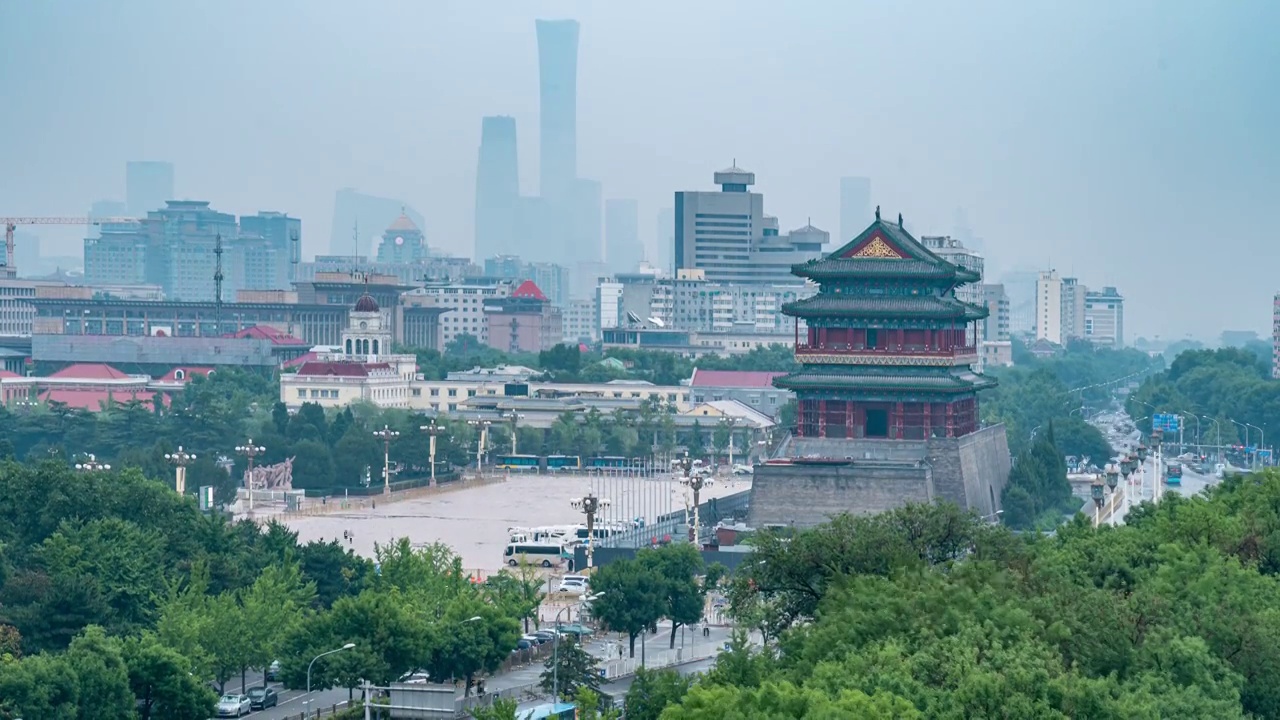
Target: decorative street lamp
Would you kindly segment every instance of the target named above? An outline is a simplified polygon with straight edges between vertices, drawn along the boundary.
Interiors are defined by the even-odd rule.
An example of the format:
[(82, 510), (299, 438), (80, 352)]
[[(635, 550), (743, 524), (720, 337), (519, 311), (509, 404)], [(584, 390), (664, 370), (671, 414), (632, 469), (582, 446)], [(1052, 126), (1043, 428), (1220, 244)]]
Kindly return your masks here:
[(112, 468), (109, 464), (101, 463), (96, 460), (96, 456), (92, 453), (86, 453), (82, 462), (78, 463), (74, 466), (77, 471), (89, 472), (104, 471), (108, 471)]
[(1104, 468), (1104, 472), (1106, 479), (1106, 483), (1110, 490), (1114, 492), (1118, 484), (1120, 474), (1120, 470), (1115, 463), (1107, 463)]
[(1095, 480), (1091, 485), (1091, 496), (1095, 504), (1095, 508), (1094, 527), (1097, 528), (1100, 523), (1100, 516), (1101, 510), (1104, 500), (1104, 491), (1105, 487), (1102, 482)]
[(382, 440), (384, 444), (384, 495), (390, 495), (389, 479), (390, 477), (389, 454), (389, 448), (390, 442), (400, 434), (398, 431), (390, 429), (389, 426), (384, 424), (384, 428), (373, 432), (374, 436)]
[(175, 466), (175, 489), (181, 495), (185, 494), (186, 476), (186, 467), (197, 459), (196, 455), (185, 451), (183, 447), (179, 446), (175, 452), (165, 454), (164, 458)]
[(479, 435), (477, 447), (477, 476), (483, 476), (483, 469), (482, 465), (484, 453), (487, 448), (488, 438), (488, 430), (494, 421), (487, 419), (479, 419), (477, 420), (469, 420), (468, 424), (475, 426), (479, 428)]
[(705, 486), (705, 479), (701, 474), (691, 475), (692, 461), (686, 456), (681, 464), (684, 474), (680, 482), (693, 491), (693, 522), (690, 531), (690, 539), (695, 545), (699, 543), (700, 517), (700, 492)]
[(593, 555), (595, 543), (594, 532), (594, 521), (600, 510), (611, 505), (610, 500), (598, 497), (589, 492), (585, 497), (570, 499), (571, 506), (583, 512), (586, 517), (587, 537), (587, 568), (593, 568)]
[(511, 452), (513, 456), (517, 454), (517, 440), (518, 422), (524, 415), (512, 410), (502, 416), (503, 418), (509, 420), (511, 424)]
[(444, 431), (443, 427), (437, 424), (436, 420), (433, 418), (429, 424), (420, 426), (420, 430), (428, 434), (429, 438), (430, 483), (432, 487), (436, 486), (436, 465), (437, 439), (438, 435)]
[(247, 469), (244, 476), (244, 481), (247, 492), (248, 502), (248, 512), (252, 515), (254, 502), (253, 493), (253, 485), (252, 478), (254, 459), (258, 456), (266, 452), (266, 448), (255, 444), (251, 437), (245, 445), (235, 447), (235, 452), (247, 458)]

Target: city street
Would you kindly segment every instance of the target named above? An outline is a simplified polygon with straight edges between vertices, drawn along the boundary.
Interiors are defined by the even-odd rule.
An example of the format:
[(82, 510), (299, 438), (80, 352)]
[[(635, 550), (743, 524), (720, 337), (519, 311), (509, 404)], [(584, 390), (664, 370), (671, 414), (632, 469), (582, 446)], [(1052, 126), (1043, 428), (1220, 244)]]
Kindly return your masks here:
[[(279, 707), (253, 712), (249, 717), (265, 720), (281, 720), (290, 716), (296, 716), (305, 710), (323, 707), (327, 708), (348, 698), (348, 691), (344, 689), (317, 690), (309, 695), (303, 691), (282, 690), (278, 685), (272, 684), (282, 693)], [(720, 649), (730, 639), (732, 630), (727, 627), (710, 627), (710, 637), (702, 637), (700, 629), (677, 632), (676, 647), (683, 646), (696, 656)], [(542, 662), (538, 661), (511, 671), (485, 679), (486, 691), (492, 692), (538, 684), (544, 669)], [(589, 642), (586, 649), (597, 657), (617, 657), (619, 647), (626, 648), (625, 636), (605, 635)], [(660, 623), (658, 634), (646, 636), (647, 651), (656, 654), (669, 648), (670, 623)], [(712, 665), (714, 658), (705, 658), (678, 666), (682, 674), (704, 670)], [(621, 678), (602, 687), (611, 693), (623, 694), (630, 685), (630, 678)], [(636, 658), (641, 655), (641, 640), (637, 638)], [(541, 701), (530, 701), (521, 707), (535, 707)], [(228, 692), (233, 692), (232, 683), (228, 683)], [(249, 687), (257, 685), (250, 678)], [(459, 696), (463, 690), (459, 684)]]

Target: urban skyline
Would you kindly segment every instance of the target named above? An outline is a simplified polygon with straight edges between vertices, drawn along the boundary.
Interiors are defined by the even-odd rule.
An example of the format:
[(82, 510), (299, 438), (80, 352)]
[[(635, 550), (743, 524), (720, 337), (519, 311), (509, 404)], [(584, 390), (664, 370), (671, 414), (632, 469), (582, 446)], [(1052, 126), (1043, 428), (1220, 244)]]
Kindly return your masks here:
[[(297, 111), (229, 121), (217, 111), (188, 118), (178, 102), (137, 108), (153, 118), (145, 135), (104, 116), (99, 134), (78, 138), (73, 113), (50, 116), (69, 97), (37, 73), (7, 81), (22, 112), (4, 121), (9, 133), (28, 138), (15, 161), (27, 163), (27, 146), (44, 148), (48, 159), (31, 166), (76, 167), (74, 176), (56, 180), (46, 171), (2, 186), (18, 214), (65, 215), (104, 196), (105, 181), (124, 161), (141, 158), (170, 159), (179, 170), (179, 194), (242, 214), (278, 208), (316, 228), (336, 187), (354, 186), (382, 196), (406, 198), (423, 210), (427, 237), (447, 251), (469, 254), (472, 183), (462, 182), (476, 165), (477, 128), (480, 117), (507, 113), (535, 132), (538, 91), (535, 19), (571, 16), (579, 21), (577, 171), (602, 180), (606, 196), (638, 199), (642, 239), (660, 236), (649, 224), (676, 190), (700, 187), (707, 170), (725, 166), (734, 157), (769, 181), (762, 189), (787, 226), (809, 216), (819, 227), (838, 228), (839, 177), (872, 178), (875, 204), (906, 214), (917, 233), (945, 232), (955, 207), (965, 207), (986, 254), (1004, 268), (1087, 267), (1098, 284), (1122, 287), (1130, 301), (1134, 334), (1214, 336), (1219, 325), (1257, 327), (1273, 288), (1258, 264), (1242, 267), (1228, 259), (1241, 254), (1252, 227), (1267, 226), (1265, 197), (1276, 184), (1275, 144), (1259, 124), (1276, 100), (1259, 82), (1275, 51), (1259, 33), (1274, 8), (1247, 3), (1210, 16), (1187, 8), (1169, 10), (1155, 31), (1146, 22), (1156, 6), (1137, 4), (1099, 24), (1097, 8), (974, 10), (958, 29), (955, 15), (913, 17), (898, 8), (853, 7), (820, 22), (812, 12), (779, 13), (763, 6), (726, 14), (701, 7), (670, 33), (668, 58), (653, 57), (652, 42), (660, 10), (536, 4), (496, 17), (460, 6), (437, 15), (408, 7), (392, 35), (402, 38), (433, 18), (428, 58), (452, 48), (444, 32), (467, 22), (468, 70), (453, 80), (419, 69), (436, 101), (429, 116), (411, 112), (371, 113), (353, 126), (349, 113), (314, 112), (314, 92), (288, 98)], [(929, 57), (893, 59), (880, 77), (857, 76), (853, 93), (821, 93), (802, 81), (808, 60), (782, 47), (774, 68), (717, 42), (694, 51), (713, 18), (740, 34), (752, 30), (811, 38), (809, 59), (830, 64), (834, 36), (803, 31), (873, 22), (910, 25), (913, 38), (926, 45), (944, 32), (968, 32), (971, 46), (1014, 22), (1027, 25), (1016, 46), (985, 50), (971, 61), (989, 63), (1010, 52), (1031, 53), (1021, 69), (1004, 67), (983, 81), (953, 78), (945, 100), (959, 111), (942, 118), (911, 110), (910, 137), (892, 127), (904, 113), (849, 113), (856, 107), (896, 102), (931, 73), (952, 72)], [(143, 26), (157, 18), (215, 21), (235, 8), (193, 11), (142, 3), (110, 18), (91, 8), (72, 17), (51, 8), (23, 9), (24, 34), (8, 50), (37, 58), (36, 47), (58, 48), (64, 63), (89, 80), (97, 72), (123, 73), (134, 57), (84, 59), (106, 27)], [(318, 47), (349, 30), (388, 26), (386, 13), (319, 9), (292, 62), (254, 67), (264, 85), (304, 71)], [(776, 106), (794, 105), (802, 93), (815, 109), (797, 116), (754, 111), (749, 122), (726, 124), (709, 108), (751, 96), (744, 84), (771, 88)], [(1223, 278), (1220, 306), (1162, 294), (1160, 278), (1192, 265)], [(989, 89), (1002, 84), (1037, 117), (1035, 133), (1011, 132)], [(381, 63), (401, 63), (402, 54), (356, 53), (347, 72), (334, 77), (333, 91), (359, 87)], [(1053, 112), (1055, 107), (1093, 108), (1123, 86), (1134, 104), (1128, 113), (1109, 113), (1108, 129), (1091, 115)], [(674, 123), (628, 109), (654, 107), (655, 77), (677, 78), (660, 92), (686, 109)], [(174, 50), (172, 68), (196, 72), (203, 41), (172, 49), (165, 37), (147, 38), (155, 52)], [(696, 88), (672, 71), (686, 63), (742, 68)], [(521, 185), (525, 194), (537, 192), (538, 146), (522, 144)], [(295, 14), (265, 7), (260, 24), (237, 42), (277, 31)], [(1204, 132), (1208, 108), (1227, 104), (1244, 109), (1215, 131)], [(217, 119), (217, 159), (190, 142), (191, 132), (207, 132), (209, 118)], [(1106, 58), (1083, 49), (1139, 28), (1150, 34), (1146, 44), (1104, 43)], [(1208, 260), (1197, 257), (1195, 238), (1212, 234), (1231, 247)], [(201, 90), (214, 95), (243, 84), (230, 67)], [(41, 237), (44, 252), (61, 255), (74, 240), (50, 231)], [(1044, 43), (1045, 36), (1065, 23), (1073, 29), (1073, 43)], [(282, 118), (308, 114), (308, 132), (289, 132)], [(1076, 73), (1044, 84), (1043, 69), (1071, 66)], [(996, 118), (985, 130), (955, 117)], [(1194, 45), (1175, 41), (1191, 28), (1202, 39)], [(1105, 170), (1113, 184), (1090, 178), (1088, 167)], [(867, 46), (840, 63), (856, 68)], [(395, 153), (383, 152), (376, 137), (391, 140)], [(253, 173), (243, 172), (243, 159), (257, 156)], [(1154, 132), (1145, 109), (1160, 108)], [(319, 253), (315, 232), (303, 254)], [(800, 118), (804, 133), (782, 133)], [(1196, 97), (1195, 107), (1175, 103), (1178, 97)], [(466, 92), (483, 78), (484, 94)], [(629, 88), (625, 102), (609, 87)], [(628, 43), (622, 29), (640, 33)]]

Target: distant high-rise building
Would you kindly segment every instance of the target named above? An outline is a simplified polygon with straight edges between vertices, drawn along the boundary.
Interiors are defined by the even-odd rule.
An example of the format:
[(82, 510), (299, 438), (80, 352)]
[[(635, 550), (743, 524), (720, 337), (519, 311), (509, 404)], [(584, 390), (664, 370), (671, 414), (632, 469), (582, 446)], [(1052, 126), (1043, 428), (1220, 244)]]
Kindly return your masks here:
[(1084, 338), (1098, 346), (1118, 349), (1124, 347), (1124, 319), (1123, 298), (1115, 287), (1107, 286), (1101, 292), (1087, 291), (1085, 295), (1084, 318)]
[(537, 20), (536, 25), (539, 59), (540, 97), (540, 195), (545, 198), (564, 198), (573, 192), (573, 182), (577, 178), (576, 149), (576, 91), (579, 24), (572, 20)]
[(1062, 344), (1064, 340), (1062, 322), (1062, 293), (1063, 281), (1055, 270), (1040, 272), (1036, 285), (1035, 310), (1035, 336), (1038, 341), (1042, 339), (1057, 344)]
[(336, 192), (329, 246), (329, 254), (350, 256), (370, 253), (370, 238), (376, 238), (382, 230), (392, 224), (402, 214), (407, 216), (417, 228), (425, 227), (423, 216), (401, 200), (364, 194), (350, 188), (343, 188)]
[[(91, 204), (88, 216), (92, 219), (115, 217), (131, 217), (128, 205), (124, 202), (113, 200), (98, 200)], [(89, 225), (87, 237), (91, 238), (100, 236), (102, 228), (98, 225)], [(145, 217), (145, 213), (136, 217)], [(17, 264), (22, 267), (20, 260)]]
[(240, 217), (239, 241), (235, 243), (245, 249), (245, 289), (290, 289), (300, 259), (301, 233), (301, 220), (279, 212), (259, 211), (257, 215)]
[(688, 191), (675, 193), (674, 254), (675, 269), (702, 269), (708, 280), (715, 282), (757, 284), (789, 284), (801, 281), (790, 272), (792, 266), (821, 256), (822, 246), (816, 242), (829, 240), (829, 234), (809, 225), (785, 236), (779, 233), (777, 218), (763, 214), (763, 195), (748, 191), (755, 181), (755, 174), (734, 166), (714, 174), (714, 182), (720, 186), (720, 191)]
[(517, 216), (520, 201), (516, 120), (511, 116), (490, 116), (482, 119), (482, 132), (476, 180), (474, 231), (474, 258), (519, 252)]
[(1280, 379), (1280, 292), (1277, 292), (1273, 299), (1273, 346), (1272, 377), (1276, 379)]
[(602, 236), (602, 216), (603, 190), (600, 182), (593, 180), (578, 178), (573, 182), (573, 190), (569, 203), (565, 209), (566, 217), (565, 225), (572, 230), (568, 236), (559, 233), (561, 241), (567, 240), (559, 254), (541, 259), (566, 265), (575, 260), (589, 260), (598, 261), (603, 257)]
[(605, 202), (605, 236), (606, 262), (613, 272), (634, 272), (644, 258), (644, 250), (639, 238), (638, 221), (638, 205), (635, 199), (610, 199)]
[(656, 222), (656, 253), (652, 259), (653, 263), (668, 273), (674, 273), (673, 260), (675, 233), (675, 216), (673, 208), (663, 208), (658, 211)]
[(169, 162), (146, 161), (129, 161), (126, 166), (126, 202), (129, 214), (134, 217), (145, 217), (148, 212), (164, 209), (166, 201), (174, 198), (174, 166)]
[(865, 177), (842, 177), (840, 181), (840, 237), (837, 244), (845, 243), (857, 236), (872, 222), (871, 195), (871, 180)]
[(1062, 278), (1061, 293), (1061, 322), (1063, 341), (1085, 337), (1085, 316), (1087, 287), (1079, 282), (1076, 277)]
[(989, 314), (985, 324), (983, 340), (989, 342), (1002, 342), (1010, 340), (1010, 303), (1003, 284), (983, 284), (981, 288), (983, 296), (983, 303), (987, 307)]
[(518, 280), (523, 278), (524, 264), (518, 255), (496, 255), (484, 259), (484, 273), (486, 277)]

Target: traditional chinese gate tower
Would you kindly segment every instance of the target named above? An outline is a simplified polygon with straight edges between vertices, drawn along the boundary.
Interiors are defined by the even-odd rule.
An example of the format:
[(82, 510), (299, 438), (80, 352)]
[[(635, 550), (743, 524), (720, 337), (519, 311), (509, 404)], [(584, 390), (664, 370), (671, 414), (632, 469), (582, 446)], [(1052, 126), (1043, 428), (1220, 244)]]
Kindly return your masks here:
[(808, 330), (796, 337), (796, 357), (803, 369), (774, 380), (776, 386), (795, 391), (798, 404), (797, 423), (772, 460), (756, 470), (749, 519), (752, 525), (813, 525), (841, 512), (878, 512), (910, 502), (950, 501), (988, 516), (996, 512), (1010, 464), (1004, 426), (980, 427), (977, 393), (997, 384), (971, 368), (978, 359), (977, 321), (987, 317), (986, 308), (957, 300), (955, 288), (981, 280), (978, 273), (957, 266), (932, 253), (898, 223), (883, 222), (877, 208), (875, 221), (857, 237), (826, 257), (793, 267), (793, 273), (819, 284), (817, 295), (782, 306), (785, 314), (804, 321)]
[(796, 357), (805, 369), (774, 381), (777, 386), (795, 391), (798, 402), (797, 436), (825, 438), (876, 438), (914, 440), (936, 437), (956, 438), (979, 429), (977, 391), (996, 385), (994, 381), (975, 373), (970, 366), (978, 361), (976, 321), (986, 317), (987, 309), (955, 299), (955, 287), (982, 280), (979, 274), (952, 264), (929, 251), (899, 224), (886, 223), (878, 219), (856, 238), (827, 257), (794, 267), (793, 273), (818, 283), (818, 295), (784, 305), (783, 314), (805, 320), (808, 335), (796, 338)]

